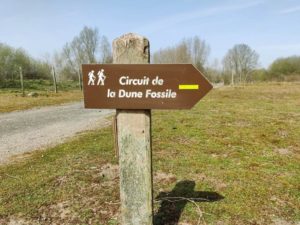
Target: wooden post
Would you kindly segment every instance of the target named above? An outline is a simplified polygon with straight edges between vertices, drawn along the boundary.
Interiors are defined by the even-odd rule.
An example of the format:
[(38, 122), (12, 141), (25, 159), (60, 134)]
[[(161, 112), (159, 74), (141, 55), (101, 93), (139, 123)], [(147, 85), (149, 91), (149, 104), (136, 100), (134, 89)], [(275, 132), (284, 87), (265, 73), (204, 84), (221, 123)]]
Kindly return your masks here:
[(81, 78), (82, 80), (81, 76), (82, 78), (81, 71), (82, 70), (78, 69), (78, 73), (79, 87), (82, 92), (82, 81)]
[(23, 98), (25, 96), (24, 87), (23, 76), (22, 67), (19, 67), (20, 79), (22, 93)]
[[(121, 212), (121, 225), (152, 225), (153, 210), (152, 189), (152, 166), (151, 143), (151, 110), (117, 110), (117, 119), (116, 123), (117, 131), (116, 135), (119, 152), (120, 184)], [(146, 64), (150, 62), (149, 41), (145, 38), (139, 35), (128, 33), (114, 40), (113, 45), (113, 63), (120, 64)]]
[(55, 71), (55, 67), (53, 65), (52, 68), (53, 80), (54, 90), (56, 94), (58, 92), (57, 89), (56, 75)]

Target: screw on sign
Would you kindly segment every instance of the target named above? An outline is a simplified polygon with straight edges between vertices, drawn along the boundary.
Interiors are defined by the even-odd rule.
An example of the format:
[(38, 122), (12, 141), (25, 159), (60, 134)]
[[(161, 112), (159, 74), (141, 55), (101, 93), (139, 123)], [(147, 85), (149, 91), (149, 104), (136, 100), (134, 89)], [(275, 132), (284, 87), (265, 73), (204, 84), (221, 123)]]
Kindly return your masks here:
[(212, 86), (198, 70), (191, 64), (101, 64), (87, 64), (82, 66), (84, 87), (84, 100), (86, 108), (132, 109), (188, 109), (192, 107), (213, 88)]

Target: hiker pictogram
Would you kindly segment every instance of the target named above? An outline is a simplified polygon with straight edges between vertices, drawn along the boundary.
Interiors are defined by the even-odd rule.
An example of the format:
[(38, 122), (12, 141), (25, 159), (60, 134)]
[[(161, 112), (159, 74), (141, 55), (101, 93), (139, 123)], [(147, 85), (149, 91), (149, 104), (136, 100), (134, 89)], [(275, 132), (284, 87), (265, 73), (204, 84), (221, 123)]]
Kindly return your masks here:
[(89, 72), (88, 75), (89, 78), (88, 85), (95, 85), (95, 83), (94, 83), (96, 78), (94, 74), (94, 70), (93, 70)]
[(104, 84), (104, 80), (105, 82), (106, 77), (104, 73), (104, 69), (101, 69), (97, 74), (98, 76), (98, 80), (97, 85), (99, 85), (103, 86)]

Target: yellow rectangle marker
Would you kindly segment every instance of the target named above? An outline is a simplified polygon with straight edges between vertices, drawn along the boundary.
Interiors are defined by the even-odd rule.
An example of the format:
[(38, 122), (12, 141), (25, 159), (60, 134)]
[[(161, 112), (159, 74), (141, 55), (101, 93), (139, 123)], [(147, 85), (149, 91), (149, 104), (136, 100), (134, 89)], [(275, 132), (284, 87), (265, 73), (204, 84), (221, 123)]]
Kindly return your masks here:
[(199, 89), (199, 85), (193, 85), (195, 84), (191, 85), (185, 85), (181, 84), (183, 85), (179, 85), (179, 90), (198, 90)]

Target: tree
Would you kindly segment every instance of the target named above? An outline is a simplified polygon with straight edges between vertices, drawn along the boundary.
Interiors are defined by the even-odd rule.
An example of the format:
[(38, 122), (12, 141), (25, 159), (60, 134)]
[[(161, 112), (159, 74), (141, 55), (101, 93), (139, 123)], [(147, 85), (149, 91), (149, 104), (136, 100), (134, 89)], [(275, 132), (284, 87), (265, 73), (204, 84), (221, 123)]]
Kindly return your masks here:
[(300, 57), (298, 56), (293, 56), (289, 57), (276, 59), (270, 66), (269, 69), (269, 77), (270, 79), (283, 80), (291, 80), (292, 77), (296, 78), (297, 76), (299, 80), (300, 70)]
[(207, 60), (210, 50), (210, 48), (206, 42), (201, 40), (198, 36), (195, 36), (195, 37), (187, 39), (182, 40), (181, 42), (176, 45), (172, 47), (168, 47), (160, 50), (154, 53), (152, 59), (153, 63), (171, 63), (169, 64), (178, 63), (191, 63), (195, 65), (198, 69), (202, 71), (204, 70), (204, 66)]
[(49, 65), (43, 61), (39, 61), (29, 56), (27, 52), (21, 48), (16, 49), (10, 46), (0, 43), (0, 87), (14, 87), (19, 86), (19, 68), (22, 68), (23, 75), (25, 79), (49, 79), (50, 75)]
[(24, 78), (31, 79), (40, 78), (42, 77), (38, 70), (34, 70), (33, 66), (36, 62), (36, 60), (35, 60), (28, 55), (24, 50), (19, 48), (14, 51), (14, 58), (12, 62), (12, 65), (14, 69), (10, 72), (15, 71), (12, 74), (16, 75), (17, 72), (17, 77), (19, 77), (19, 67), (22, 67), (23, 75), (24, 73)]
[(203, 41), (197, 36), (193, 37), (195, 38), (189, 40), (189, 41), (191, 44), (191, 49), (192, 61), (193, 63), (198, 69), (203, 70), (210, 52), (210, 48), (208, 44), (203, 40)]
[(82, 56), (81, 59), (85, 59), (88, 63), (96, 63), (96, 54), (98, 51), (99, 39), (99, 33), (97, 28), (93, 29), (89, 28), (85, 26), (81, 32), (80, 31), (79, 37), (75, 37), (75, 38), (73, 42), (74, 46), (76, 52), (77, 49), (77, 53), (79, 56), (82, 52)]
[(1, 44), (0, 42), (0, 80), (4, 80), (10, 78), (8, 77), (13, 78), (13, 74), (11, 77), (10, 74), (13, 70), (14, 50), (14, 49), (4, 44)]
[(258, 65), (258, 63), (259, 55), (247, 45), (245, 44), (237, 44), (231, 49), (229, 49), (223, 60), (223, 66), (225, 74), (230, 74), (231, 76), (231, 81), (232, 85), (235, 82), (233, 81), (238, 79), (239, 83), (245, 82), (248, 80), (251, 73)]
[(101, 54), (100, 58), (100, 62), (103, 63), (112, 63), (113, 60), (112, 55), (111, 46), (107, 38), (108, 37), (103, 36), (101, 40), (100, 49), (100, 54)]
[(206, 65), (205, 72), (205, 76), (210, 82), (215, 83), (223, 83), (224, 81), (223, 77), (222, 76), (222, 71), (221, 71), (218, 59), (214, 59), (207, 67)]
[(269, 75), (268, 76), (268, 71), (266, 69), (260, 68), (262, 69), (257, 69), (253, 70), (252, 75), (252, 80), (254, 81), (258, 81), (260, 82), (265, 81), (267, 80)]
[(56, 66), (59, 67), (60, 72), (65, 78), (70, 79), (78, 79), (78, 72), (81, 68), (81, 65), (85, 63), (109, 63), (112, 61), (112, 57), (110, 45), (106, 37), (104, 36), (100, 36), (97, 28), (90, 28), (85, 26), (78, 36), (75, 36), (71, 42), (65, 44), (60, 55), (58, 54), (55, 55)]
[(98, 49), (97, 49), (99, 42), (100, 37), (99, 36), (97, 28), (93, 29), (86, 27), (85, 26), (78, 36), (75, 36), (71, 42), (64, 45), (62, 52), (62, 58), (65, 62), (65, 66), (72, 68), (76, 74), (82, 63), (96, 63), (96, 54), (98, 53)]

